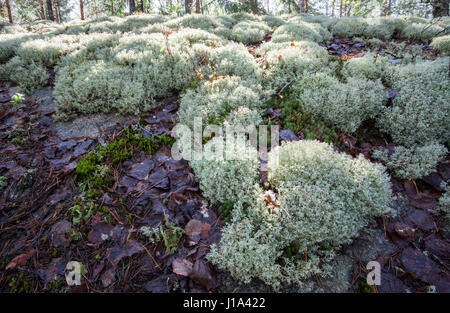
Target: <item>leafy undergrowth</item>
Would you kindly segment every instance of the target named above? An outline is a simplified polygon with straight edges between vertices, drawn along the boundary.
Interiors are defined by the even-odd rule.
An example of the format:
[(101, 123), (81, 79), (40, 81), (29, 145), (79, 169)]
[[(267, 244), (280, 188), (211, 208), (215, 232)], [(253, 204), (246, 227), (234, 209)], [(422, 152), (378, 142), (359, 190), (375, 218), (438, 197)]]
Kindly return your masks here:
[(306, 112), (302, 107), (301, 103), (290, 93), (286, 92), (282, 97), (275, 97), (268, 102), (268, 106), (274, 110), (281, 110), (279, 117), (276, 116), (276, 123), (279, 123), (282, 128), (292, 130), (300, 139), (313, 140), (315, 139), (321, 141), (326, 142), (338, 147), (342, 148), (343, 144), (339, 137), (338, 132), (332, 128), (327, 126), (320, 118), (315, 117), (310, 113)]

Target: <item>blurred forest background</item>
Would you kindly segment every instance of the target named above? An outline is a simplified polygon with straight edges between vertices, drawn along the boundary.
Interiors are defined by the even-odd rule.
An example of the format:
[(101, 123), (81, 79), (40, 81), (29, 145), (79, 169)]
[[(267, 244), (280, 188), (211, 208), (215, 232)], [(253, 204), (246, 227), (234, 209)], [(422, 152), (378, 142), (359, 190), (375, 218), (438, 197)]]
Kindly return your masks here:
[(104, 16), (125, 16), (130, 14), (153, 13), (178, 16), (188, 13), (215, 14), (226, 14), (240, 12), (246, 12), (256, 14), (268, 14), (279, 15), (289, 13), (303, 13), (316, 14), (339, 17), (346, 16), (358, 16), (365, 17), (411, 15), (429, 18), (449, 15), (449, 0), (0, 0), (0, 21), (12, 23), (41, 20), (49, 20), (61, 23), (76, 19), (85, 19), (98, 18)]

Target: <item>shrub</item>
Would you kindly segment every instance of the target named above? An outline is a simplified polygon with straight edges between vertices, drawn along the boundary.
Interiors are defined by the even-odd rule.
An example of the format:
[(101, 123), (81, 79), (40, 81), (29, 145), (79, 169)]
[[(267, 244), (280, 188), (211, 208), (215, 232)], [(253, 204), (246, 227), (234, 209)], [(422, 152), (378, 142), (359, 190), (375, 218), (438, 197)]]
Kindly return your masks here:
[(438, 25), (434, 25), (419, 23), (413, 23), (404, 28), (401, 34), (401, 38), (404, 38), (417, 41), (426, 42), (430, 41), (434, 37), (441, 33), (444, 29)]
[(231, 42), (223, 46), (207, 50), (207, 57), (206, 57), (202, 68), (204, 79), (213, 79), (213, 76), (219, 77), (220, 76), (240, 76), (242, 84), (256, 88), (261, 82), (262, 78), (262, 74), (255, 58), (251, 55), (243, 44)]
[(389, 18), (371, 18), (364, 20), (367, 22), (367, 26), (364, 31), (363, 35), (367, 38), (389, 39), (391, 39), (393, 35), (396, 30), (396, 25), (393, 23), (389, 23)]
[(444, 36), (436, 37), (432, 40), (431, 45), (432, 48), (441, 53), (448, 55), (450, 55), (450, 35), (446, 35)]
[(257, 15), (250, 14), (245, 12), (238, 12), (230, 15), (230, 17), (239, 22), (242, 21), (249, 21), (256, 22), (260, 21), (260, 17)]
[(302, 140), (297, 142), (285, 143), (270, 152), (268, 165), (270, 181), (278, 190), (279, 206), (267, 204), (261, 194), (254, 194), (252, 205), (236, 204), (232, 212), (233, 216), (233, 223), (225, 227), (219, 247), (213, 245), (208, 257), (221, 268), (229, 270), (235, 278), (248, 282), (253, 278), (258, 278), (276, 288), (280, 287), (281, 283), (301, 283), (301, 280), (315, 274), (327, 274), (336, 249), (344, 243), (349, 243), (370, 220), (374, 216), (380, 215), (388, 211), (392, 199), (389, 178), (382, 166), (370, 163), (361, 156), (355, 160), (347, 155), (334, 152), (331, 146), (317, 141)]
[(414, 144), (420, 144), (437, 141), (441, 143), (449, 142), (450, 136), (450, 127), (448, 121), (448, 117), (450, 114), (450, 103), (448, 99), (449, 92), (448, 75), (449, 58), (444, 58), (434, 61), (424, 61), (396, 67), (388, 67), (386, 71), (385, 79), (392, 89), (396, 89), (400, 90), (399, 94), (392, 100), (392, 106), (384, 108), (382, 113), (377, 120), (378, 127), (383, 131), (391, 135), (394, 141), (405, 146), (411, 146)]
[(267, 23), (268, 26), (272, 28), (278, 27), (284, 24), (285, 22), (281, 17), (270, 15), (265, 15), (262, 17), (262, 21), (266, 23)]
[(182, 28), (186, 28), (199, 29), (207, 31), (211, 31), (215, 28), (221, 26), (213, 17), (205, 15), (199, 14), (187, 14), (178, 18), (169, 20), (165, 24), (169, 29), (177, 30)]
[(221, 16), (216, 16), (216, 21), (224, 27), (227, 28), (232, 28), (233, 24), (237, 21), (234, 18), (228, 15), (219, 15)]
[(17, 54), (25, 62), (29, 63), (34, 62), (38, 62), (48, 67), (54, 66), (57, 62), (60, 57), (63, 53), (66, 47), (66, 45), (62, 43), (58, 43), (40, 39), (33, 40), (24, 42), (18, 47)]
[(307, 41), (299, 41), (301, 42), (271, 43), (266, 43), (260, 46), (256, 53), (265, 55), (261, 65), (264, 71), (265, 79), (267, 87), (273, 91), (277, 91), (290, 81), (299, 78), (306, 71), (316, 71), (325, 66), (328, 61), (328, 54), (326, 50), (315, 43)]
[(287, 42), (307, 40), (318, 42), (326, 41), (331, 39), (331, 34), (325, 29), (321, 25), (317, 24), (304, 22), (294, 24), (292, 23), (287, 23), (281, 26), (276, 29), (272, 36), (272, 42), (276, 43), (279, 42)]
[(191, 159), (190, 164), (194, 171), (204, 196), (211, 200), (212, 203), (231, 201), (236, 202), (238, 201), (243, 202), (247, 201), (251, 202), (252, 197), (252, 193), (258, 180), (258, 168), (259, 164), (257, 151), (253, 147), (249, 147), (238, 139), (233, 143), (229, 144), (223, 137), (215, 137), (203, 146), (203, 157), (199, 160)]
[(331, 26), (331, 30), (334, 36), (339, 37), (351, 38), (359, 36), (363, 36), (368, 26), (367, 22), (360, 18), (348, 17), (340, 18), (335, 24)]
[(298, 99), (302, 104), (304, 109), (319, 118), (323, 118), (329, 125), (334, 126), (340, 130), (347, 133), (352, 133), (356, 131), (363, 121), (374, 117), (383, 109), (383, 103), (386, 98), (386, 92), (380, 80), (371, 81), (361, 78), (349, 77), (346, 83), (341, 83), (335, 78), (323, 73), (306, 75), (300, 80), (295, 83), (292, 88)]
[[(241, 78), (232, 76), (219, 79), (205, 82), (194, 90), (187, 90), (181, 99), (178, 114), (181, 123), (187, 125), (193, 129), (194, 118), (201, 117), (204, 125), (211, 124), (215, 124), (222, 125), (223, 123), (232, 124), (239, 124), (239, 119), (246, 126), (250, 123), (257, 126), (261, 121), (261, 114), (259, 111), (262, 105), (259, 94), (254, 90), (242, 84)], [(241, 109), (246, 107), (248, 110)]]
[(21, 43), (34, 37), (36, 37), (35, 36), (28, 34), (24, 34), (18, 33), (20, 34), (4, 34), (0, 35), (0, 62), (4, 62), (7, 61), (14, 56), (15, 56), (17, 49), (20, 45)]
[(393, 173), (398, 178), (411, 180), (420, 178), (429, 174), (435, 170), (438, 162), (442, 160), (448, 152), (444, 145), (436, 144), (427, 144), (423, 146), (417, 146), (410, 148), (406, 148), (402, 146), (397, 146), (392, 154), (385, 150), (376, 150), (373, 154), (373, 158), (381, 160)]
[(22, 91), (28, 94), (34, 90), (44, 86), (48, 84), (49, 74), (47, 69), (38, 62), (33, 62), (29, 63), (23, 61), (20, 57), (16, 56), (3, 66), (0, 75), (4, 80), (8, 79), (12, 81), (18, 85)]
[(130, 16), (125, 19), (119, 23), (118, 30), (123, 33), (134, 31), (139, 31), (139, 30), (154, 24), (163, 24), (167, 19), (165, 16), (161, 15), (144, 14), (140, 15)]
[(222, 38), (214, 34), (204, 30), (187, 28), (183, 28), (183, 29), (175, 32), (169, 36), (169, 40), (170, 44), (178, 49), (182, 49), (185, 48), (190, 47), (195, 44), (202, 44), (208, 46), (213, 46), (217, 47), (225, 44), (225, 40)]
[(232, 35), (235, 40), (242, 43), (247, 44), (252, 44), (256, 43), (261, 42), (268, 33), (269, 33), (270, 29), (265, 23), (257, 22), (252, 22), (242, 21), (235, 25), (232, 30)]
[(365, 78), (371, 80), (375, 80), (381, 78), (383, 73), (383, 70), (388, 59), (372, 53), (368, 53), (361, 57), (356, 57), (349, 60), (345, 63), (341, 72), (344, 77), (356, 77)]
[(90, 61), (71, 67), (67, 66), (58, 71), (54, 92), (54, 96), (58, 109), (58, 116), (62, 119), (70, 117), (77, 113), (88, 114), (102, 112), (107, 113), (115, 111), (124, 114), (136, 114), (148, 108), (149, 99), (145, 98), (145, 92), (143, 83), (135, 73), (132, 68), (121, 67), (102, 61)]
[(391, 186), (389, 178), (382, 166), (374, 164), (367, 160), (362, 155), (354, 159), (347, 154), (335, 152), (331, 145), (314, 141), (305, 140), (296, 142), (285, 143), (270, 152), (268, 161), (269, 175), (269, 180), (277, 188), (280, 198), (280, 206), (288, 213), (280, 215), (281, 221), (285, 225), (283, 233), (297, 237), (296, 241), (302, 241), (301, 246), (306, 247), (313, 243), (326, 243), (335, 247), (348, 242), (368, 223), (371, 216), (380, 215), (387, 212), (391, 200)]

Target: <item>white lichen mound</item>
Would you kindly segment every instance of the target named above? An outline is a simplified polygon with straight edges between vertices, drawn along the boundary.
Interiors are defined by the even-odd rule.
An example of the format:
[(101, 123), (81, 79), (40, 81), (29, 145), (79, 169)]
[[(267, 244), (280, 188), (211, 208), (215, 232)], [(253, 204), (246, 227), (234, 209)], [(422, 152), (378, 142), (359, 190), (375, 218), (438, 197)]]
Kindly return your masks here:
[(386, 98), (386, 92), (380, 80), (373, 81), (357, 77), (349, 77), (344, 84), (334, 77), (324, 73), (308, 74), (293, 85), (293, 89), (299, 102), (302, 104), (304, 109), (333, 126), (346, 133), (354, 133), (365, 120), (376, 117), (382, 110), (384, 101)]
[(450, 87), (448, 75), (449, 62), (449, 58), (445, 57), (434, 61), (426, 61), (409, 64), (404, 66), (392, 67), (386, 71), (386, 80), (392, 89), (397, 89), (399, 92), (392, 101), (392, 105), (383, 109), (383, 112), (378, 119), (378, 127), (383, 131), (391, 135), (395, 142), (407, 146), (411, 146), (415, 144), (423, 144), (429, 142), (436, 142), (445, 143), (450, 140), (450, 125), (447, 120), (450, 115)]
[(395, 151), (391, 154), (386, 150), (377, 150), (372, 154), (373, 158), (381, 160), (385, 164), (387, 168), (393, 172), (393, 175), (399, 178), (411, 180), (423, 177), (435, 171), (438, 163), (440, 161), (445, 157), (448, 152), (445, 146), (438, 144), (427, 144), (423, 146), (416, 146), (411, 148), (407, 148), (400, 146), (395, 147)]
[(432, 48), (441, 53), (448, 55), (450, 55), (450, 35), (444, 35), (446, 36), (434, 37), (430, 45)]
[(270, 152), (268, 164), (270, 181), (278, 192), (279, 206), (265, 203), (260, 191), (256, 189), (252, 206), (237, 202), (233, 212), (233, 223), (223, 228), (223, 235), (219, 246), (213, 246), (209, 258), (221, 268), (228, 270), (238, 279), (248, 283), (252, 278), (258, 278), (278, 289), (282, 283), (301, 283), (303, 279), (315, 274), (326, 275), (329, 269), (328, 265), (335, 255), (335, 250), (342, 244), (351, 242), (361, 229), (368, 224), (372, 217), (388, 213), (391, 200), (391, 187), (388, 176), (382, 166), (370, 162), (362, 157), (354, 159), (347, 155), (335, 152), (330, 145), (316, 141), (303, 140), (298, 142), (286, 143)]
[(320, 24), (303, 22), (297, 23), (288, 23), (284, 24), (276, 29), (272, 36), (272, 42), (278, 43), (279, 42), (287, 42), (308, 40), (316, 42), (321, 42), (326, 41), (331, 39), (331, 34), (324, 28)]
[(261, 66), (264, 71), (265, 87), (273, 92), (276, 92), (288, 83), (294, 80), (301, 78), (305, 71), (310, 72), (316, 71), (326, 67), (328, 60), (328, 55), (327, 51), (316, 43), (308, 41), (294, 41), (296, 42), (275, 43), (271, 42), (263, 44), (257, 49), (256, 53), (264, 56)]
[(232, 35), (235, 40), (242, 43), (247, 44), (254, 44), (263, 41), (266, 35), (270, 32), (270, 28), (267, 24), (260, 22), (252, 22), (242, 21), (235, 25), (232, 30)]
[(237, 202), (251, 202), (253, 191), (258, 180), (258, 154), (255, 148), (248, 146), (237, 137), (234, 142), (229, 142), (222, 137), (215, 137), (203, 146), (203, 156), (198, 160), (194, 159), (189, 162), (194, 171), (204, 196), (214, 203), (220, 202), (224, 203), (228, 201)]
[(386, 59), (376, 54), (372, 53), (367, 53), (361, 57), (356, 57), (349, 60), (345, 63), (341, 72), (344, 77), (358, 77), (365, 78), (370, 80), (374, 80), (378, 79), (382, 77), (384, 68), (386, 64)]
[(243, 84), (242, 79), (236, 76), (228, 76), (211, 81), (207, 81), (203, 83), (195, 89), (189, 89), (181, 98), (178, 116), (181, 123), (188, 126), (193, 129), (194, 119), (201, 118), (204, 125), (213, 124), (219, 125), (226, 124), (258, 125), (262, 121), (261, 116), (261, 110), (262, 104), (258, 91)]

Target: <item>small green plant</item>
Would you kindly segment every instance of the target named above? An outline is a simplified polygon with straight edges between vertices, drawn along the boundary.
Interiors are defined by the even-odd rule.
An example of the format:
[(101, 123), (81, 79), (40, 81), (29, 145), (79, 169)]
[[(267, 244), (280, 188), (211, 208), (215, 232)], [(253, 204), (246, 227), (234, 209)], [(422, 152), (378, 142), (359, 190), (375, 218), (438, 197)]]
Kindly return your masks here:
[(71, 207), (69, 210), (72, 216), (72, 222), (74, 226), (81, 224), (82, 221), (86, 222), (94, 215), (99, 211), (99, 207), (92, 202), (93, 201), (89, 201), (87, 202), (81, 202)]
[(17, 275), (10, 278), (9, 287), (11, 288), (11, 292), (14, 293), (29, 293), (31, 288), (30, 284), (25, 278), (24, 273), (22, 273)]
[(7, 187), (8, 183), (8, 178), (4, 176), (0, 176), (0, 190), (1, 190)]
[(220, 216), (224, 221), (225, 224), (227, 224), (231, 222), (231, 213), (233, 208), (235, 204), (236, 203), (230, 200), (226, 200), (219, 208)]
[(14, 107), (18, 105), (18, 104), (24, 100), (24, 95), (20, 93), (17, 93), (15, 94), (11, 97), (13, 104)]
[(163, 242), (166, 249), (166, 253), (174, 253), (176, 250), (179, 242), (181, 238), (184, 234), (184, 230), (177, 225), (179, 224), (170, 222), (167, 215), (164, 215), (165, 223), (157, 226), (153, 228), (150, 228), (145, 226), (141, 228), (142, 233), (149, 238), (151, 242)]
[(175, 139), (166, 135), (158, 135), (150, 138), (142, 135), (137, 127), (126, 127), (123, 131), (121, 138), (105, 146), (99, 145), (91, 152), (83, 157), (77, 164), (76, 173), (79, 179), (87, 188), (87, 197), (95, 199), (101, 195), (101, 189), (110, 186), (114, 183), (111, 167), (117, 166), (122, 162), (132, 157), (134, 153), (141, 151), (152, 154), (163, 146), (169, 146), (173, 144)]
[(332, 128), (326, 125), (324, 121), (305, 111), (302, 106), (301, 102), (296, 99), (292, 94), (288, 94), (280, 100), (276, 99), (274, 105), (281, 108), (281, 121), (283, 128), (290, 129), (296, 133), (302, 132), (304, 136), (304, 139), (314, 140), (318, 140), (332, 144), (339, 147), (342, 147), (342, 143), (339, 139), (338, 133)]
[(363, 281), (361, 281), (357, 287), (356, 290), (357, 293), (374, 293), (375, 291), (374, 287), (373, 285), (369, 285), (367, 282)]

